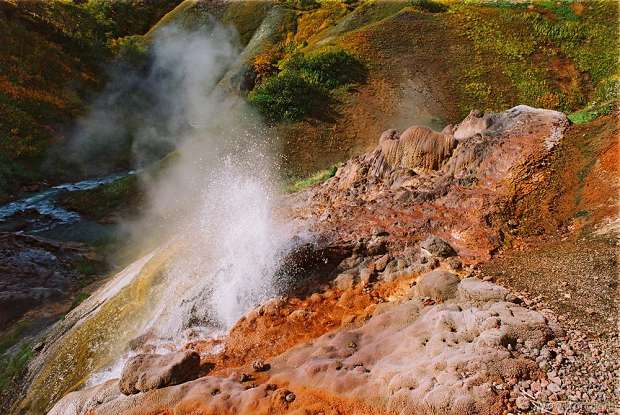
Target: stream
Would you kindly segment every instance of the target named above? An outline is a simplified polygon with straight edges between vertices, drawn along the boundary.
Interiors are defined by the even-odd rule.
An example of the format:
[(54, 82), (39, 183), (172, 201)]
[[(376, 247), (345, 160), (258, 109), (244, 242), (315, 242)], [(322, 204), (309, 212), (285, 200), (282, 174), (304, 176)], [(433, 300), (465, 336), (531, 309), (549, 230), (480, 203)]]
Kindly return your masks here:
[[(0, 206), (0, 229), (4, 230), (15, 231), (19, 233), (38, 234), (42, 236), (50, 236), (50, 231), (60, 227), (65, 229), (70, 225), (75, 225), (85, 220), (76, 212), (68, 210), (56, 203), (56, 198), (63, 193), (70, 192), (88, 190), (112, 183), (135, 173), (133, 170), (129, 172), (118, 173), (98, 178), (93, 178), (73, 183), (61, 184), (33, 194), (19, 200)], [(61, 239), (67, 239), (62, 237), (61, 231)]]

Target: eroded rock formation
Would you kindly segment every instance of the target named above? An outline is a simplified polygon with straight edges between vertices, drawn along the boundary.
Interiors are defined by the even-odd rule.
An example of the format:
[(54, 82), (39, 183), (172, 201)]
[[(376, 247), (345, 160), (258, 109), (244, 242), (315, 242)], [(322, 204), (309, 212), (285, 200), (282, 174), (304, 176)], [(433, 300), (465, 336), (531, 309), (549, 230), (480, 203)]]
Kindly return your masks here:
[[(397, 413), (496, 414), (516, 404), (510, 388), (527, 379), (542, 379), (545, 375), (531, 352), (563, 333), (553, 318), (522, 306), (521, 300), (502, 287), (470, 276), (474, 265), (489, 258), (501, 245), (506, 223), (503, 213), (517, 182), (536, 175), (569, 124), (564, 114), (519, 106), (500, 114), (472, 112), (460, 125), (447, 127), (440, 133), (421, 127), (411, 127), (401, 134), (391, 129), (383, 134), (375, 151), (347, 161), (327, 183), (289, 197), (283, 214), (306, 221), (313, 232), (320, 236), (317, 248), (293, 254), (289, 260), (303, 265), (296, 285), (288, 297), (274, 299), (243, 316), (223, 339), (194, 341), (185, 347), (200, 355), (201, 364), (212, 368), (208, 375), (176, 385), (158, 382), (124, 396), (117, 380), (67, 395), (53, 407), (51, 414), (112, 414), (179, 413), (206, 414), (392, 414)], [(325, 252), (338, 252), (325, 260)]]

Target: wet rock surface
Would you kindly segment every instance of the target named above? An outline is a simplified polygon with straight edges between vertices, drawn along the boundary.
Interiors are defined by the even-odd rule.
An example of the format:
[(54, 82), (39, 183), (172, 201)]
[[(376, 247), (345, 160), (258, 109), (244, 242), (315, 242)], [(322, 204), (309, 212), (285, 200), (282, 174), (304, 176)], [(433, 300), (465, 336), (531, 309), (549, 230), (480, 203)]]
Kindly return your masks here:
[[(181, 385), (150, 392), (138, 400), (121, 397), (98, 406), (97, 414), (126, 413), (146, 413), (164, 408), (176, 410), (195, 402), (200, 414), (224, 409), (233, 413), (264, 413), (282, 404), (291, 405), (290, 410), (308, 405), (309, 391), (327, 391), (344, 399), (365, 403), (375, 413), (404, 410), (408, 413), (445, 413), (464, 414), (497, 413), (508, 398), (508, 390), (495, 387), (515, 379), (539, 378), (543, 373), (535, 361), (520, 353), (514, 353), (510, 339), (524, 339), (533, 347), (541, 347), (555, 336), (553, 329), (541, 314), (511, 303), (494, 299), (482, 302), (464, 302), (453, 298), (441, 304), (428, 304), (418, 297), (376, 310), (366, 323), (359, 326), (326, 334), (311, 342), (291, 350), (273, 360), (271, 370), (260, 378), (256, 387), (244, 388), (238, 380), (209, 376)], [(81, 401), (93, 400), (82, 396), (99, 393), (99, 388), (82, 391)], [(136, 368), (134, 376), (140, 378), (140, 370)], [(58, 404), (67, 406), (67, 399)], [(196, 401), (196, 396), (205, 393)]]
[(62, 243), (32, 236), (0, 232), (0, 329), (12, 321), (20, 317), (30, 310), (42, 305), (63, 300), (78, 284), (79, 275), (75, 270), (75, 264), (80, 261), (88, 260), (88, 251), (78, 244)]

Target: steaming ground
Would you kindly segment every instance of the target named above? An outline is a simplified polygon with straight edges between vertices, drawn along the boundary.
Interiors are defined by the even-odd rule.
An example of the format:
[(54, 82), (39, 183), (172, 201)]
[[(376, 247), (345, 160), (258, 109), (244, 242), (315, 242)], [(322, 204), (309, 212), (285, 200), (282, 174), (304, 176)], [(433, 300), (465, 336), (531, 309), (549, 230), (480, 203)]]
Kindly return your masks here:
[[(152, 76), (159, 80), (157, 96), (162, 96), (159, 106), (166, 106), (165, 119), (157, 122), (168, 126), (160, 133), (147, 124), (138, 131), (138, 140), (134, 141), (135, 159), (140, 161), (141, 140), (164, 140), (177, 146), (173, 165), (168, 167), (164, 175), (144, 177), (143, 182), (149, 196), (149, 207), (143, 218), (128, 225), (139, 243), (152, 238), (174, 245), (178, 252), (165, 271), (164, 282), (153, 296), (158, 298), (154, 311), (141, 332), (140, 348), (152, 351), (173, 350), (194, 338), (217, 337), (230, 328), (237, 319), (259, 303), (275, 296), (284, 290), (282, 277), (277, 285), (273, 278), (280, 259), (301, 240), (292, 236), (300, 233), (300, 225), (282, 222), (275, 215), (280, 195), (273, 154), (274, 149), (257, 117), (244, 102), (218, 86), (219, 80), (239, 55), (232, 32), (215, 25), (209, 31), (202, 33), (188, 33), (175, 29), (165, 31), (154, 44)], [(93, 375), (88, 383), (95, 384), (118, 376), (125, 360), (135, 354), (134, 350), (117, 359), (113, 364)], [(103, 113), (99, 112), (89, 118), (99, 122)], [(176, 135), (172, 137), (161, 136), (165, 133)], [(153, 83), (150, 76), (145, 82)]]

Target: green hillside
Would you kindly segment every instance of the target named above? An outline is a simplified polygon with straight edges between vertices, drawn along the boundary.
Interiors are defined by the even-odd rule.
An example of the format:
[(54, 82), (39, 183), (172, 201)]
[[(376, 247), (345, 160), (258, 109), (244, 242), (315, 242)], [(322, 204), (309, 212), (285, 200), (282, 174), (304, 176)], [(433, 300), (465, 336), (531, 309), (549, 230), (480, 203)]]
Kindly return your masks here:
[[(444, 1), (418, 0), (397, 2), (292, 0), (273, 2), (252, 2), (204, 0), (171, 0), (118, 2), (113, 0), (67, 1), (56, 0), (48, 2), (0, 1), (0, 18), (7, 23), (0, 27), (6, 41), (0, 49), (0, 161), (0, 198), (8, 198), (28, 184), (53, 179), (58, 166), (47, 163), (49, 150), (66, 140), (72, 120), (84, 113), (94, 92), (101, 88), (105, 79), (103, 68), (119, 53), (130, 61), (145, 50), (161, 28), (175, 24), (189, 29), (211, 24), (212, 17), (236, 29), (243, 50), (238, 68), (233, 68), (224, 81), (247, 98), (281, 139), (286, 170), (292, 175), (304, 176), (372, 147), (382, 130), (417, 123), (439, 128), (459, 120), (472, 109), (499, 110), (519, 104), (550, 108), (570, 113), (586, 108), (585, 116), (608, 113), (618, 87), (617, 50), (618, 5), (611, 1)], [(343, 66), (354, 70), (338, 73)]]

